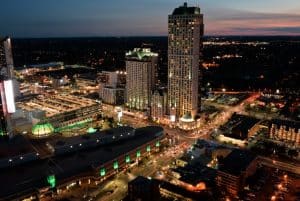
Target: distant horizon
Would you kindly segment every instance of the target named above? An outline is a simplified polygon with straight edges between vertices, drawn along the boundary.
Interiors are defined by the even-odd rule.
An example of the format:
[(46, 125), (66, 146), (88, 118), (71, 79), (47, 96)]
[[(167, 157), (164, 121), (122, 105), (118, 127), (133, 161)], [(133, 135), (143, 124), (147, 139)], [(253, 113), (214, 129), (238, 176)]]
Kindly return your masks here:
[[(7, 36), (0, 36), (0, 38), (6, 37), (10, 37), (12, 39), (58, 39), (67, 38), (65, 39), (72, 38), (134, 38), (153, 37), (168, 37), (168, 35), (131, 35), (111, 36), (52, 36), (34, 37), (14, 37), (6, 35)], [(300, 33), (299, 35), (205, 35), (204, 38), (215, 37), (225, 37), (223, 38), (230, 37), (271, 37), (285, 37), (296, 38), (300, 37)]]
[(57, 1), (49, 0), (40, 1), (32, 0), (21, 1), (17, 0), (6, 0), (1, 2), (2, 10), (0, 13), (0, 35), (8, 35), (14, 38), (35, 38), (66, 37), (117, 36), (133, 36), (166, 35), (168, 32), (168, 16), (177, 7), (182, 6), (184, 1), (188, 1), (188, 6), (199, 6), (204, 17), (205, 28), (204, 35), (254, 35), (279, 36), (283, 35), (294, 36), (300, 36), (300, 0), (254, 0), (250, 1), (222, 0), (154, 0), (150, 1), (142, 0), (130, 0), (126, 1), (118, 0), (113, 1), (73, 0), (61, 0)]

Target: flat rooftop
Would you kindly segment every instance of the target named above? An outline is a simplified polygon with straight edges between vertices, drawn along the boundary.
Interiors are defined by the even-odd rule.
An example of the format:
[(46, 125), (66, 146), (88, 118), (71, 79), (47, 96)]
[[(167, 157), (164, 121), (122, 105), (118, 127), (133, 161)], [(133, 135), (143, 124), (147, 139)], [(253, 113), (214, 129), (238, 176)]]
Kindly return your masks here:
[(17, 135), (11, 139), (3, 139), (5, 138), (0, 139), (0, 160), (3, 159), (16, 156), (22, 155), (30, 153), (36, 153), (31, 144), (25, 137), (21, 135)]
[(41, 95), (35, 98), (25, 102), (18, 103), (17, 105), (22, 109), (28, 111), (32, 111), (38, 109), (38, 110), (42, 110), (46, 112), (46, 117), (51, 117), (56, 115), (59, 114), (76, 110), (86, 107), (95, 105), (97, 104), (94, 100), (82, 97), (65, 94), (61, 95), (59, 95), (43, 96)]
[(57, 184), (63, 183), (62, 181), (66, 180), (71, 177), (75, 177), (84, 173), (93, 173), (95, 167), (100, 167), (104, 164), (151, 141), (162, 137), (163, 128), (152, 126), (140, 128), (135, 130), (136, 136), (130, 139), (117, 142), (116, 143), (87, 150), (83, 150), (66, 155), (54, 156), (50, 158), (37, 160), (32, 162), (29, 162), (20, 166), (10, 167), (12, 168), (1, 169), (0, 176), (1, 181), (5, 181), (5, 185), (2, 185), (0, 189), (0, 200), (3, 198), (8, 199), (9, 196), (18, 197), (18, 194), (31, 193), (40, 188), (47, 187), (47, 176), (53, 174), (56, 176)]
[(244, 171), (247, 169), (251, 162), (255, 160), (256, 156), (256, 155), (248, 151), (238, 149), (234, 149), (226, 158), (224, 158), (223, 164), (220, 164), (220, 168), (219, 169), (220, 171), (228, 173), (232, 175), (238, 176)]
[(216, 174), (216, 170), (208, 167), (199, 163), (195, 164), (192, 164), (194, 165), (189, 164), (184, 167), (179, 167), (174, 170), (175, 172), (179, 173), (181, 177), (180, 178), (179, 180), (189, 184), (191, 184), (195, 186), (201, 182), (205, 182), (207, 184), (211, 184), (214, 182)]
[(57, 148), (64, 146), (69, 146), (77, 144), (84, 143), (90, 141), (96, 141), (98, 140), (100, 142), (107, 141), (107, 139), (115, 139), (116, 141), (126, 135), (126, 136), (131, 135), (132, 137), (134, 130), (134, 128), (127, 126), (123, 126), (125, 127), (121, 127), (113, 128), (108, 130), (100, 131), (96, 131), (95, 133), (82, 135), (64, 138), (56, 139), (49, 142), (48, 142), (52, 147)]

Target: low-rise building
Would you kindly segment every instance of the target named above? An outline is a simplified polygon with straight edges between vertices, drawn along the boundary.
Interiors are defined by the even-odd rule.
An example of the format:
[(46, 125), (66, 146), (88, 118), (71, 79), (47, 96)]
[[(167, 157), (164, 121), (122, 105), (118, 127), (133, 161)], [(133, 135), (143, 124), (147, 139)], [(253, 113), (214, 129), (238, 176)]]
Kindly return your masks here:
[(299, 147), (300, 143), (300, 123), (298, 122), (293, 121), (273, 120), (270, 124), (269, 134), (269, 138), (273, 140), (283, 141), (287, 144), (297, 146), (295, 147)]
[(162, 89), (157, 89), (159, 90), (155, 90), (152, 94), (151, 101), (151, 116), (153, 120), (157, 120), (158, 121), (165, 117), (167, 105), (167, 93)]
[(120, 105), (124, 104), (125, 96), (125, 88), (120, 88), (108, 86), (105, 86), (100, 90), (99, 95), (102, 100), (102, 102), (107, 104), (114, 105)]
[(120, 71), (111, 71), (113, 72), (107, 71), (102, 71), (102, 72), (98, 74), (98, 78), (97, 78), (99, 85), (99, 97), (103, 102), (104, 103), (112, 105), (120, 105), (124, 104), (126, 99), (125, 94), (126, 74), (126, 72)]
[(216, 185), (218, 186), (219, 190), (228, 194), (233, 197), (238, 197), (238, 195), (245, 186), (246, 178), (252, 175), (256, 172), (257, 164), (256, 156), (250, 152), (238, 149), (234, 149), (221, 163), (220, 161), (218, 172), (217, 170)]
[(138, 177), (128, 183), (128, 200), (133, 201), (141, 200), (144, 201), (148, 201), (159, 200), (160, 198), (160, 194), (159, 185), (158, 181), (149, 179), (141, 176), (138, 176)]

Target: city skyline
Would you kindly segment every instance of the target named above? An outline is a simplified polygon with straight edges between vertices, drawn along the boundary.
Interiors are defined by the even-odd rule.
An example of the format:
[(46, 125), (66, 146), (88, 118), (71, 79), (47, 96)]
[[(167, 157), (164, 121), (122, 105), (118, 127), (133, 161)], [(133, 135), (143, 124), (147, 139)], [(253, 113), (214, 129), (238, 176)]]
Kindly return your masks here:
[[(0, 39), (0, 179), (5, 182), (0, 191), (0, 200), (53, 201), (65, 200), (72, 201), (116, 201), (190, 200), (227, 201), (233, 200), (262, 201), (300, 200), (300, 90), (298, 85), (300, 72), (300, 37), (278, 36), (256, 36), (261, 34), (270, 35), (297, 35), (300, 28), (295, 0), (287, 0), (284, 5), (278, 0), (266, 0), (260, 3), (256, 0), (250, 2), (229, 0), (218, 3), (214, 0), (179, 2), (172, 6), (175, 0), (139, 0), (101, 2), (94, 0), (59, 0), (45, 1), (30, 0), (18, 2), (11, 0), (15, 5), (10, 8), (7, 0), (1, 4), (0, 27), (21, 34), (44, 38), (18, 38), (12, 33), (5, 33), (0, 30), (0, 35), (10, 35)], [(215, 36), (203, 37), (205, 33), (223, 35), (239, 34), (239, 36)], [(168, 37), (155, 37), (163, 34), (166, 28)]]
[[(4, 8), (0, 15), (0, 27), (6, 27), (0, 30), (0, 35), (9, 35), (13, 37), (72, 37), (95, 36), (167, 36), (167, 20), (166, 13), (171, 14), (172, 8), (183, 3), (185, 1), (173, 1), (169, 0), (165, 1), (161, 1), (157, 0), (149, 2), (132, 0), (124, 2), (118, 0), (111, 2), (87, 1), (86, 2), (65, 0), (61, 1), (57, 4), (52, 1), (48, 1), (38, 2), (34, 0), (23, 2), (14, 0), (1, 2)], [(187, 1), (189, 5), (200, 6), (201, 12), (205, 14), (205, 23), (206, 35), (299, 35), (300, 31), (300, 2), (295, 0), (281, 1), (277, 0), (273, 1), (261, 1), (255, 0), (250, 2), (242, 1), (237, 2), (233, 1), (210, 1), (206, 0), (198, 1)]]

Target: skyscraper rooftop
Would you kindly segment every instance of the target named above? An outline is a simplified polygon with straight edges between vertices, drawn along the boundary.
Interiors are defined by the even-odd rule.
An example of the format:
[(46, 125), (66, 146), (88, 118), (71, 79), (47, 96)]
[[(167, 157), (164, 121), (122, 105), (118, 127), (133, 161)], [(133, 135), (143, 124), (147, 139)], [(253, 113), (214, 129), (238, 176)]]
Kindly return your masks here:
[(200, 14), (200, 8), (198, 7), (188, 7), (187, 3), (186, 2), (183, 4), (184, 5), (177, 8), (175, 8), (172, 14), (173, 15), (187, 15), (196, 14)]
[(157, 53), (151, 52), (151, 49), (149, 48), (134, 48), (134, 50), (132, 51), (127, 52), (126, 54), (126, 58), (129, 59), (146, 60), (150, 57), (157, 57), (158, 55)]

